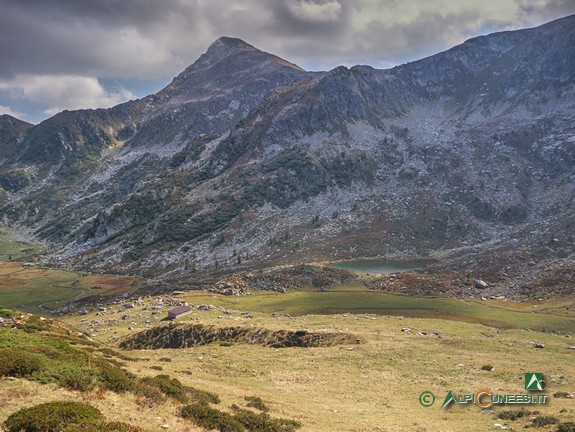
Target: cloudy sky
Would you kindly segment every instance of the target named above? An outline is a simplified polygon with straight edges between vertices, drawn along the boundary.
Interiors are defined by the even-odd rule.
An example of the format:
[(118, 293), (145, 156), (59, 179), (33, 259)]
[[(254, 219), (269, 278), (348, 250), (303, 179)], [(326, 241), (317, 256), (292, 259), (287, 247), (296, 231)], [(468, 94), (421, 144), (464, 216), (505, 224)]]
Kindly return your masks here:
[(496, 31), (531, 27), (575, 13), (575, 0), (213, 0), (0, 0), (0, 114), (8, 114), (36, 123), (64, 109), (107, 107), (157, 91), (204, 52), (212, 41), (223, 35), (239, 37), (261, 49), (283, 57), (309, 70), (328, 70), (340, 65), (368, 64), (380, 68), (390, 67), (442, 51), (471, 37)]

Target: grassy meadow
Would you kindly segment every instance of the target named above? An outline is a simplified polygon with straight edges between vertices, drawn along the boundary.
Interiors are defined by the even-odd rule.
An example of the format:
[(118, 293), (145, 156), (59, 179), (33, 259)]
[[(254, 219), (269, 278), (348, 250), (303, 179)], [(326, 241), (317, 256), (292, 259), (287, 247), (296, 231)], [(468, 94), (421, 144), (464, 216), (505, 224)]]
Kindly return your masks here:
[(86, 275), (73, 272), (46, 268), (38, 266), (27, 267), (27, 263), (11, 261), (13, 262), (0, 262), (0, 307), (36, 312), (46, 312), (57, 308), (74, 299), (94, 295), (117, 295), (134, 290), (134, 279), (104, 275)]
[[(310, 289), (284, 293), (254, 292), (245, 296), (225, 296), (199, 291), (179, 295), (147, 296), (102, 308), (90, 307), (86, 313), (58, 317), (74, 332), (83, 332), (90, 337), (89, 353), (111, 359), (139, 379), (165, 374), (178, 379), (183, 385), (214, 392), (221, 398), (220, 410), (231, 413), (233, 404), (246, 407), (246, 396), (260, 397), (270, 410), (271, 417), (298, 420), (304, 432), (339, 431), (367, 432), (400, 431), (490, 431), (502, 429), (517, 431), (532, 427), (538, 431), (556, 431), (555, 423), (535, 428), (532, 421), (547, 416), (562, 422), (575, 422), (574, 399), (552, 397), (554, 393), (575, 394), (575, 300), (563, 299), (517, 303), (511, 301), (412, 297), (370, 291), (358, 283), (345, 283), (320, 292)], [(270, 348), (265, 346), (217, 342), (193, 348), (121, 351), (117, 346), (124, 337), (165, 323), (166, 313), (177, 301), (193, 305), (193, 312), (178, 319), (177, 323), (198, 323), (220, 327), (241, 326), (280, 330), (305, 330), (311, 332), (352, 333), (363, 343), (313, 348)], [(176, 432), (203, 430), (179, 416), (180, 405), (171, 400), (159, 405), (148, 405), (131, 392), (113, 392), (99, 387), (82, 391), (22, 378), (12, 379), (0, 377), (0, 423), (18, 409), (53, 400), (81, 400), (97, 406), (110, 421), (125, 421), (150, 431), (169, 430)], [(51, 310), (71, 299), (97, 294), (119, 295), (136, 290), (134, 279), (102, 275), (88, 275), (4, 261), (0, 263), (0, 307), (37, 312)], [(543, 372), (549, 403), (537, 406), (497, 406), (482, 410), (475, 405), (440, 408), (449, 389), (459, 396), (487, 389), (497, 394), (523, 394), (525, 372)], [(429, 390), (437, 397), (434, 405), (426, 408), (419, 403), (419, 395)], [(505, 410), (522, 410), (525, 415), (515, 420), (497, 418)], [(90, 370), (92, 357), (85, 354), (81, 366), (82, 371)], [(8, 344), (10, 331), (0, 329), (0, 343)], [(63, 373), (57, 363), (47, 363), (56, 375)], [(36, 347), (44, 354), (54, 349)]]
[[(554, 392), (575, 393), (575, 350), (571, 349), (575, 333), (573, 319), (567, 316), (532, 312), (542, 304), (500, 304), (505, 302), (477, 302), (443, 299), (418, 299), (373, 292), (361, 292), (359, 287), (347, 285), (328, 292), (254, 293), (248, 296), (227, 297), (201, 292), (182, 295), (177, 298), (195, 305), (192, 313), (178, 319), (178, 323), (200, 323), (218, 326), (251, 326), (278, 329), (354, 333), (364, 342), (360, 344), (315, 348), (270, 348), (254, 345), (218, 343), (193, 348), (126, 351), (127, 355), (138, 360), (127, 363), (127, 368), (137, 376), (167, 373), (186, 384), (213, 391), (221, 396), (223, 407), (240, 403), (245, 395), (260, 396), (271, 408), (270, 414), (300, 421), (304, 431), (492, 431), (496, 422), (512, 430), (522, 430), (540, 415), (553, 416), (560, 421), (575, 421), (574, 399), (552, 398)], [(169, 307), (154, 309), (156, 298), (148, 298), (128, 311), (120, 311), (121, 304), (102, 313), (94, 311), (85, 316), (70, 316), (65, 321), (82, 329), (88, 329), (94, 339), (113, 346), (126, 335), (161, 324)], [(524, 372), (543, 372), (547, 381), (547, 393), (551, 401), (546, 406), (526, 406), (525, 411), (539, 411), (514, 421), (497, 419), (497, 414), (504, 410), (519, 410), (520, 406), (507, 406), (481, 410), (476, 406), (456, 406), (446, 410), (439, 408), (449, 389), (456, 394), (474, 393), (481, 389), (490, 389), (497, 394), (524, 393)], [(434, 406), (426, 408), (419, 404), (419, 395), (424, 391), (432, 391), (437, 399)], [(537, 326), (548, 329), (552, 326), (559, 334), (536, 331)], [(212, 310), (198, 310), (197, 305), (213, 305)], [(550, 425), (536, 430), (554, 431), (555, 426)], [(546, 348), (536, 349), (533, 343), (542, 343)], [(563, 310), (564, 303), (558, 303), (554, 310)], [(93, 321), (103, 323), (98, 327), (90, 326)], [(492, 371), (482, 370), (488, 365), (493, 367)], [(120, 318), (128, 312), (129, 319)]]
[(28, 257), (37, 255), (43, 252), (43, 248), (39, 245), (16, 240), (14, 236), (8, 232), (0, 231), (0, 262), (13, 260), (14, 261), (20, 261)]

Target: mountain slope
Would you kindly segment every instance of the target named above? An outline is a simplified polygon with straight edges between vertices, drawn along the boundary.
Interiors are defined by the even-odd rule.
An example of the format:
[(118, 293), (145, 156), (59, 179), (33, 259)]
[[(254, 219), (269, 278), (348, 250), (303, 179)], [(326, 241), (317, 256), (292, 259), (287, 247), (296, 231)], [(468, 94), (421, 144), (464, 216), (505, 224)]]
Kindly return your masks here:
[[(28, 130), (19, 148), (2, 155), (1, 173), (26, 171), (32, 181), (20, 190), (9, 191), (4, 209), (8, 223), (33, 227), (39, 237), (53, 243), (58, 260), (92, 268), (184, 278), (195, 271), (249, 267), (268, 263), (378, 255), (427, 255), (434, 251), (476, 244), (505, 245), (520, 243), (513, 258), (538, 250), (541, 261), (573, 260), (575, 177), (574, 79), (575, 75), (575, 16), (568, 17), (537, 28), (478, 37), (437, 55), (388, 70), (377, 70), (367, 66), (339, 67), (329, 72), (311, 73), (235, 38), (219, 38), (199, 59), (159, 93), (106, 110), (64, 112)], [(504, 259), (489, 272), (493, 280), (504, 280), (510, 272)], [(562, 234), (552, 247), (539, 247), (544, 238)], [(457, 268), (470, 266), (464, 259)]]

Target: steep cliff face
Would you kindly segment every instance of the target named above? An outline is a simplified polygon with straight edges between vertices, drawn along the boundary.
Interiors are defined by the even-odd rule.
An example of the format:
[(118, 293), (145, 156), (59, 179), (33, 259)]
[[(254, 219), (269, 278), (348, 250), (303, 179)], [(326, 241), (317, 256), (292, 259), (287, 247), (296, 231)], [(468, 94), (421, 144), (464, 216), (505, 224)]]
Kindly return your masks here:
[(200, 270), (245, 267), (264, 263), (374, 255), (423, 255), (442, 249), (524, 239), (526, 249), (554, 231), (563, 233), (560, 243), (544, 252), (545, 259), (572, 259), (575, 182), (575, 42), (575, 17), (567, 17), (542, 27), (475, 38), (448, 51), (386, 71), (365, 66), (339, 67), (329, 72), (311, 73), (235, 38), (220, 38), (194, 63), (157, 94), (106, 110), (65, 112), (3, 140), (1, 173), (26, 172), (29, 180), (6, 192), (4, 211), (6, 223), (29, 226), (55, 247), (56, 257), (78, 265), (176, 277)]

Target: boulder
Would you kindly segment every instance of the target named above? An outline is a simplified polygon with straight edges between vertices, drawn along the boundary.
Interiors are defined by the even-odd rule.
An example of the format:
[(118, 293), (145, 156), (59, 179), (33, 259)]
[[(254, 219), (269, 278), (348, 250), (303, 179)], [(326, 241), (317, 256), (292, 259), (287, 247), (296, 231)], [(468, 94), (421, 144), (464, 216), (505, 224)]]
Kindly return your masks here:
[(484, 281), (479, 279), (480, 280), (476, 280), (474, 286), (478, 289), (484, 289), (488, 287), (488, 283)]

